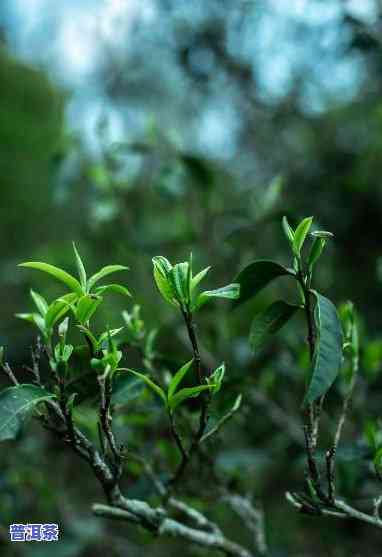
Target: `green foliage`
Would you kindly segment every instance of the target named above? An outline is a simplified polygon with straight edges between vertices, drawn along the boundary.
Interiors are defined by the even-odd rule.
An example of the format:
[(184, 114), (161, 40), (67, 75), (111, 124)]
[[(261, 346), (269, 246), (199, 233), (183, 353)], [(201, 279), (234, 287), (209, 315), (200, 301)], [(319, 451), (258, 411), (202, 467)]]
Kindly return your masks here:
[[(203, 391), (211, 390), (213, 392), (218, 387), (220, 388), (222, 377), (220, 375), (216, 382), (209, 382), (208, 384), (191, 387), (188, 387), (178, 390), (178, 388), (188, 372), (191, 368), (194, 361), (193, 359), (181, 366), (172, 378), (168, 386), (167, 391), (164, 390), (146, 375), (131, 369), (126, 369), (126, 370), (144, 381), (149, 388), (159, 396), (164, 403), (168, 411), (172, 413), (179, 404), (190, 398), (198, 397)], [(124, 372), (124, 369), (119, 370)]]
[(240, 286), (240, 297), (236, 305), (241, 304), (254, 297), (264, 288), (274, 280), (277, 278), (284, 276), (295, 276), (294, 271), (283, 266), (274, 261), (262, 260), (254, 261), (245, 267), (237, 276), (236, 281)]
[(173, 266), (166, 258), (159, 256), (153, 258), (154, 274), (154, 278), (158, 288), (164, 299), (173, 305), (179, 307), (185, 311), (193, 312), (199, 309), (213, 297), (223, 298), (235, 300), (239, 298), (240, 290), (239, 284), (235, 283), (213, 290), (198, 293), (196, 289), (199, 284), (207, 274), (210, 268), (209, 266), (193, 276), (192, 265), (192, 256), (191, 254), (189, 262), (178, 263)]
[(5, 389), (0, 392), (0, 441), (16, 438), (19, 434), (24, 423), (38, 405), (43, 402), (52, 398), (54, 395), (37, 386), (26, 384), (23, 384)]
[(279, 300), (272, 304), (263, 311), (257, 314), (253, 319), (250, 332), (249, 340), (252, 350), (255, 352), (261, 348), (268, 336), (277, 332), (282, 328), (301, 307), (296, 305), (289, 304), (281, 300)]
[(318, 293), (314, 292), (316, 299), (315, 317), (317, 336), (318, 336), (315, 350), (311, 380), (305, 397), (304, 404), (310, 403), (316, 400), (327, 392), (335, 380), (340, 370), (342, 363), (342, 348), (343, 338), (342, 329), (336, 309), (332, 302)]

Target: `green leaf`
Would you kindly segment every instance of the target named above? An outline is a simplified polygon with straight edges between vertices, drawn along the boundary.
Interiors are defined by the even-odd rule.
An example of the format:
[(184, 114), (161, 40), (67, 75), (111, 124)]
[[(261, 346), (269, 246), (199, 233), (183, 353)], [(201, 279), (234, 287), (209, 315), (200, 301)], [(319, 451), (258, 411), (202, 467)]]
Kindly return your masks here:
[(193, 291), (198, 284), (202, 281), (212, 267), (209, 266), (199, 272), (196, 276), (191, 279), (191, 291)]
[(87, 287), (88, 288), (88, 292), (90, 292), (93, 287), (97, 282), (103, 278), (108, 275), (119, 271), (128, 270), (129, 268), (125, 266), (121, 265), (108, 265), (104, 267), (101, 270), (96, 273), (89, 279)]
[[(165, 393), (161, 387), (160, 387), (150, 379), (147, 375), (143, 374), (131, 369), (126, 369), (126, 371), (128, 371), (136, 376), (146, 383), (164, 402), (167, 407), (167, 398)], [(121, 370), (125, 370), (125, 368), (121, 368)]]
[(70, 288), (71, 290), (81, 296), (83, 292), (81, 286), (78, 280), (71, 275), (65, 271), (55, 266), (46, 263), (40, 262), (25, 262), (18, 265), (19, 266), (39, 270), (45, 272), (49, 274)]
[(240, 297), (234, 306), (236, 306), (254, 297), (265, 287), (276, 278), (283, 276), (291, 276), (296, 277), (295, 272), (273, 261), (265, 260), (257, 260), (249, 264), (240, 272), (235, 281), (240, 284)]
[(102, 297), (100, 297), (93, 295), (85, 295), (80, 298), (77, 305), (76, 310), (76, 316), (79, 322), (83, 324), (87, 322), (95, 312), (102, 301)]
[(44, 324), (44, 319), (40, 314), (36, 313), (18, 313), (17, 312), (16, 317), (29, 322), (37, 326), (41, 332), (45, 335), (46, 331), (45, 322)]
[(168, 260), (161, 256), (157, 256), (152, 259), (153, 264), (154, 268), (154, 278), (157, 286), (163, 298), (171, 304), (176, 306), (178, 305), (175, 299), (175, 292), (172, 283), (169, 278), (169, 274), (172, 268), (172, 267)]
[(289, 224), (286, 216), (284, 216), (282, 220), (282, 224), (285, 235), (291, 245), (293, 245), (294, 239), (294, 234), (293, 230), (290, 226)]
[(0, 441), (16, 438), (21, 430), (23, 424), (34, 408), (41, 402), (53, 398), (55, 395), (48, 393), (45, 389), (29, 384), (21, 384), (21, 385), (10, 387), (0, 392)]
[(327, 392), (338, 375), (342, 362), (342, 354), (343, 334), (339, 318), (335, 307), (332, 302), (317, 292), (313, 292), (317, 300), (315, 311), (316, 328), (318, 337), (316, 343), (312, 375), (309, 387), (303, 403), (305, 405), (316, 400)]
[(77, 299), (78, 295), (74, 293), (70, 293), (63, 296), (52, 302), (52, 303), (49, 307), (47, 312), (45, 316), (45, 324), (47, 329), (51, 329), (55, 324), (58, 321), (68, 312), (71, 307), (71, 304)]
[(223, 362), (210, 376), (208, 379), (209, 383), (215, 384), (215, 386), (212, 390), (213, 394), (215, 394), (220, 391), (223, 380), (225, 373), (225, 363)]
[(193, 398), (199, 396), (201, 392), (212, 389), (217, 386), (214, 384), (207, 385), (201, 385), (193, 387), (184, 388), (177, 392), (169, 401), (169, 406), (172, 411), (181, 403), (185, 400), (189, 398)]
[(211, 297), (215, 297), (236, 300), (240, 297), (240, 285), (237, 283), (233, 283), (221, 288), (209, 291), (202, 292), (197, 298), (195, 303), (192, 305), (195, 306), (191, 309), (198, 309), (204, 305)]
[(127, 288), (119, 284), (110, 284), (106, 285), (100, 286), (95, 289), (95, 293), (96, 295), (100, 295), (106, 292), (111, 292), (119, 294), (126, 296), (131, 297), (131, 294)]
[(252, 322), (249, 339), (250, 344), (253, 351), (259, 350), (262, 346), (267, 336), (275, 333), (281, 329), (296, 312), (301, 307), (299, 306), (289, 304), (281, 300), (275, 302), (255, 316)]
[(38, 310), (42, 316), (43, 317), (44, 317), (46, 313), (48, 308), (48, 304), (44, 298), (40, 294), (36, 292), (31, 289), (30, 292), (32, 298)]
[(311, 270), (321, 255), (326, 243), (326, 240), (320, 237), (316, 237), (313, 243), (309, 254), (308, 261), (308, 265)]
[(191, 360), (181, 367), (176, 373), (172, 379), (169, 385), (168, 392), (168, 398), (171, 399), (177, 388), (191, 367), (195, 359), (191, 359)]
[(110, 335), (110, 339), (111, 338), (118, 334), (118, 333), (124, 329), (124, 327), (119, 327), (121, 328), (111, 329), (110, 331), (106, 331), (99, 336), (98, 341), (98, 345), (101, 346), (103, 342), (107, 340)]
[(314, 231), (309, 234), (313, 237), (325, 239), (333, 238), (334, 236), (334, 234), (328, 231), (327, 231), (317, 230), (319, 231)]
[(182, 262), (174, 265), (168, 275), (170, 281), (171, 280), (174, 291), (175, 291), (177, 300), (183, 305), (187, 305), (189, 301), (189, 262)]
[(80, 256), (77, 250), (75, 243), (73, 241), (73, 249), (75, 254), (78, 273), (79, 275), (81, 285), (84, 292), (86, 291), (87, 283), (87, 278), (85, 268)]
[(313, 217), (308, 217), (303, 219), (295, 230), (294, 235), (293, 247), (295, 255), (299, 256), (305, 240), (313, 221)]

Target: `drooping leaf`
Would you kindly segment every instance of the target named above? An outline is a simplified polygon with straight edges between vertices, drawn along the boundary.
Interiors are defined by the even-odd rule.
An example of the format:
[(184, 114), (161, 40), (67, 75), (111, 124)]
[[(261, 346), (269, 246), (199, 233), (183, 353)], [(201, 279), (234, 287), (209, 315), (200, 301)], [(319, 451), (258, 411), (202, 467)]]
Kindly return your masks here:
[(120, 271), (128, 270), (129, 268), (125, 266), (121, 265), (107, 265), (100, 270), (89, 278), (87, 288), (88, 286), (88, 291), (90, 292), (94, 285), (100, 280), (106, 276), (113, 273)]
[(46, 313), (48, 308), (48, 304), (44, 298), (43, 296), (36, 292), (31, 289), (30, 292), (32, 298), (38, 310), (43, 317), (44, 317)]
[(131, 369), (126, 369), (126, 371), (128, 371), (139, 378), (147, 384), (164, 402), (167, 406), (167, 398), (165, 393), (162, 388), (151, 380), (147, 375), (143, 374)]
[(257, 260), (246, 266), (238, 275), (234, 282), (240, 283), (240, 297), (235, 304), (236, 306), (254, 297), (265, 287), (276, 278), (283, 276), (296, 276), (294, 271), (283, 266), (274, 261), (264, 260)]
[(109, 285), (105, 285), (97, 287), (94, 291), (96, 295), (100, 295), (106, 292), (111, 292), (119, 294), (126, 296), (131, 297), (131, 294), (127, 288), (122, 285), (118, 284), (107, 284)]
[(65, 271), (55, 266), (46, 263), (40, 262), (26, 262), (19, 264), (19, 266), (39, 270), (45, 272), (49, 274), (70, 288), (74, 292), (80, 295), (83, 293), (82, 290), (81, 285), (77, 279)]
[(304, 242), (309, 231), (313, 221), (313, 217), (307, 217), (300, 222), (294, 233), (294, 238), (293, 242), (294, 254), (299, 255), (303, 246)]
[(176, 373), (172, 379), (169, 385), (168, 390), (168, 398), (171, 399), (171, 398), (176, 391), (176, 390), (191, 367), (193, 363), (194, 359), (191, 359), (191, 360), (182, 366)]
[(202, 292), (197, 298), (194, 304), (193, 309), (198, 309), (204, 305), (209, 299), (213, 297), (229, 299), (234, 300), (238, 300), (240, 293), (240, 286), (238, 283), (234, 283), (214, 290)]
[(316, 328), (318, 337), (316, 343), (311, 380), (304, 401), (304, 405), (311, 403), (316, 400), (327, 392), (335, 380), (342, 364), (342, 354), (343, 334), (339, 318), (335, 307), (332, 302), (317, 292), (313, 292), (316, 298), (315, 316)]
[(193, 398), (199, 396), (201, 392), (212, 389), (217, 386), (214, 384), (207, 385), (200, 385), (193, 387), (187, 387), (182, 389), (172, 396), (172, 397), (169, 401), (169, 406), (172, 411), (181, 403), (185, 400), (189, 398)]
[(86, 271), (83, 263), (76, 247), (75, 243), (73, 241), (73, 249), (75, 254), (78, 273), (79, 275), (81, 285), (84, 292), (86, 291), (87, 279)]
[(282, 328), (296, 312), (299, 308), (299, 306), (289, 304), (281, 300), (275, 302), (255, 316), (252, 322), (249, 339), (250, 344), (253, 351), (260, 349), (268, 335), (274, 334)]
[(93, 295), (85, 295), (80, 298), (77, 305), (76, 310), (76, 316), (79, 322), (83, 324), (87, 322), (95, 312), (102, 301), (102, 297)]
[(40, 402), (53, 398), (54, 395), (39, 387), (29, 384), (21, 384), (21, 385), (10, 387), (0, 392), (0, 441), (16, 438), (20, 431), (25, 421), (33, 410)]

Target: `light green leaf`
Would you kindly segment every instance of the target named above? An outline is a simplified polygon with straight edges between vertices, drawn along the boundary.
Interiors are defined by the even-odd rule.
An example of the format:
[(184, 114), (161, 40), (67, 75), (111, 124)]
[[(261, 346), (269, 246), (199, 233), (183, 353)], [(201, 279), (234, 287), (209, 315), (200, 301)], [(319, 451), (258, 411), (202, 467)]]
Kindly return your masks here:
[(236, 300), (239, 298), (240, 292), (240, 286), (237, 282), (214, 290), (202, 292), (197, 298), (194, 304), (192, 309), (198, 309), (204, 305), (211, 297), (215, 297)]
[(223, 362), (219, 367), (215, 369), (215, 370), (208, 379), (210, 384), (211, 383), (216, 385), (212, 392), (215, 394), (220, 391), (226, 368), (225, 367), (225, 363)]
[(79, 275), (81, 285), (84, 292), (86, 291), (87, 279), (85, 268), (77, 249), (75, 244), (73, 241), (73, 249), (75, 254), (78, 273)]
[(334, 237), (334, 234), (328, 231), (318, 230), (310, 233), (311, 236), (313, 237), (325, 239), (329, 239)]
[[(167, 407), (167, 398), (165, 393), (162, 388), (151, 380), (147, 375), (143, 374), (131, 369), (126, 369), (126, 371), (128, 371), (136, 376), (146, 383), (164, 402)], [(125, 368), (121, 368), (121, 370), (125, 370)]]
[(281, 300), (275, 302), (255, 316), (252, 322), (249, 339), (250, 344), (253, 351), (259, 350), (262, 346), (267, 336), (275, 333), (281, 329), (297, 311), (301, 307), (299, 306), (289, 304)]
[(184, 305), (187, 305), (189, 301), (189, 262), (183, 262), (175, 265), (173, 267), (169, 273), (168, 276), (172, 283), (173, 289), (175, 291), (177, 300)]
[(204, 278), (212, 267), (209, 266), (199, 272), (196, 276), (192, 278), (191, 283), (191, 291), (193, 291), (196, 287)]
[(47, 329), (51, 329), (55, 324), (58, 321), (72, 308), (74, 309), (74, 306), (70, 305), (77, 299), (78, 295), (74, 293), (70, 293), (59, 298), (51, 303), (45, 316), (45, 324)]
[(169, 401), (169, 406), (172, 411), (181, 403), (185, 400), (189, 398), (193, 398), (199, 396), (201, 392), (212, 389), (217, 386), (214, 384), (207, 385), (201, 385), (193, 387), (184, 388), (177, 392)]
[(120, 271), (128, 270), (129, 268), (125, 266), (121, 265), (108, 265), (104, 267), (101, 270), (96, 273), (89, 279), (87, 287), (88, 288), (88, 292), (90, 292), (94, 285), (100, 280), (106, 276), (113, 273)]
[(175, 292), (172, 283), (169, 278), (169, 274), (172, 268), (172, 267), (168, 260), (161, 256), (157, 256), (152, 259), (153, 264), (154, 268), (154, 278), (157, 286), (163, 298), (171, 304), (176, 306), (178, 305), (175, 299)]
[(308, 259), (308, 263), (309, 269), (312, 269), (315, 264), (321, 255), (326, 243), (326, 240), (320, 237), (316, 237), (312, 245), (309, 255)]
[(192, 359), (180, 368), (176, 373), (172, 379), (169, 385), (168, 392), (168, 398), (171, 399), (177, 388), (191, 367), (194, 361), (194, 359)]
[(282, 224), (285, 235), (291, 245), (293, 245), (294, 239), (294, 234), (293, 230), (290, 226), (286, 217), (285, 215), (282, 220)]
[(263, 260), (257, 260), (249, 264), (240, 272), (235, 281), (240, 284), (240, 297), (235, 304), (235, 306), (245, 302), (251, 298), (256, 296), (259, 292), (276, 278), (284, 276), (291, 276), (296, 278), (295, 272), (273, 261)]
[(36, 313), (19, 313), (15, 314), (16, 317), (29, 322), (37, 326), (40, 331), (45, 335), (46, 331), (44, 320), (44, 319), (40, 314)]
[(29, 384), (21, 384), (21, 385), (10, 387), (0, 392), (0, 441), (8, 439), (15, 439), (21, 430), (24, 423), (34, 408), (41, 402), (53, 398), (54, 395), (39, 387)]
[(78, 280), (71, 275), (65, 271), (55, 266), (46, 263), (40, 262), (25, 262), (18, 265), (19, 266), (39, 270), (45, 272), (49, 274), (70, 288), (74, 292), (82, 296), (82, 290), (81, 285)]
[(116, 335), (124, 329), (124, 327), (119, 327), (121, 328), (112, 329), (101, 334), (99, 338), (98, 339), (98, 345), (101, 346), (103, 342), (107, 340), (110, 335), (110, 338), (114, 337)]
[(48, 308), (48, 304), (44, 298), (40, 294), (36, 292), (31, 289), (30, 292), (32, 298), (38, 310), (42, 316), (43, 317), (44, 317), (46, 313)]
[(308, 217), (303, 219), (295, 230), (294, 235), (293, 247), (295, 255), (299, 256), (305, 240), (313, 221), (313, 217)]
[(315, 310), (315, 314), (316, 328), (318, 336), (316, 344), (311, 381), (306, 395), (304, 401), (304, 405), (311, 403), (319, 398), (327, 392), (338, 375), (342, 362), (342, 353), (343, 335), (341, 326), (336, 309), (332, 302), (317, 292), (313, 292), (317, 300)]
[(102, 297), (91, 294), (92, 295), (86, 295), (81, 297), (78, 302), (76, 309), (76, 316), (79, 322), (82, 324), (86, 323), (92, 316), (95, 312), (102, 301)]
[(97, 287), (94, 291), (96, 295), (100, 295), (106, 292), (111, 292), (119, 294), (126, 296), (131, 297), (131, 294), (127, 288), (119, 284), (107, 284), (109, 285), (105, 285)]

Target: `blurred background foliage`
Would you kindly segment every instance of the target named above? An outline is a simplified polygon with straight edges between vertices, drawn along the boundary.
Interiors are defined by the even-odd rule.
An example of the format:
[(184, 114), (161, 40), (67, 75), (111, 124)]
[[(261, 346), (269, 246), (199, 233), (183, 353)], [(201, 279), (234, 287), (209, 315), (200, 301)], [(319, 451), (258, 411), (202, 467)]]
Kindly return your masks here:
[[(44, 260), (74, 271), (71, 241), (75, 240), (90, 271), (111, 262), (130, 266), (126, 281), (142, 311), (147, 330), (159, 329), (155, 348), (174, 362), (184, 362), (190, 352), (181, 320), (158, 296), (152, 280), (151, 256), (162, 254), (173, 262), (186, 260), (191, 250), (197, 267), (212, 266), (207, 286), (215, 287), (231, 282), (238, 270), (253, 258), (274, 258), (286, 263), (287, 247), (279, 224), (284, 213), (293, 225), (303, 216), (314, 215), (318, 225), (335, 233), (316, 278), (316, 286), (338, 303), (352, 298), (360, 312), (362, 329), (362, 373), (340, 460), (342, 494), (358, 505), (369, 504), (380, 488), (374, 480), (363, 435), (365, 423), (380, 418), (382, 341), (379, 303), (382, 286), (382, 191), (380, 180), (382, 169), (382, 8), (377, 0), (266, 0), (262, 1), (132, 0), (82, 0), (53, 3), (46, 0), (2, 0), (0, 8), (0, 229), (2, 306), (0, 340), (20, 377), (35, 335), (27, 324), (14, 318), (14, 313), (30, 310), (29, 287), (44, 293), (49, 300), (61, 291), (47, 277), (15, 268), (21, 260)], [(226, 302), (212, 303), (199, 314), (198, 327), (206, 366), (226, 361), (228, 378), (220, 404), (227, 405), (241, 391), (244, 396), (243, 408), (206, 456), (206, 463), (184, 489), (218, 516), (232, 536), (243, 537), (240, 525), (206, 487), (212, 473), (235, 490), (252, 493), (264, 503), (271, 556), (314, 556), (377, 555), (380, 535), (367, 526), (307, 518), (294, 513), (283, 499), (286, 488), (299, 488), (304, 474), (299, 415), (307, 360), (303, 322), (290, 325), (259, 354), (251, 355), (247, 339), (251, 317), (278, 291), (288, 292), (289, 284), (282, 282), (233, 313)], [(33, 424), (18, 442), (2, 445), (0, 465), (0, 546), (2, 555), (50, 556), (51, 548), (38, 544), (7, 544), (7, 525), (12, 522), (60, 522), (62, 540), (53, 548), (57, 557), (97, 555), (176, 555), (180, 549), (187, 555), (204, 555), (202, 550), (154, 539), (129, 527), (103, 522), (90, 516), (90, 503), (102, 496), (85, 466)], [(165, 422), (155, 401), (146, 394), (122, 398), (116, 424), (121, 436), (139, 451), (154, 456), (160, 469), (176, 462)], [(132, 307), (117, 296), (107, 302), (102, 318), (113, 327), (123, 324), (121, 311)], [(131, 463), (126, 483), (130, 495), (149, 496), (151, 486)], [(327, 401), (326, 430), (331, 431), (344, 387), (340, 381)], [(85, 405), (79, 411), (84, 428), (91, 427), (92, 410)], [(140, 366), (139, 354), (132, 348), (130, 365)]]

